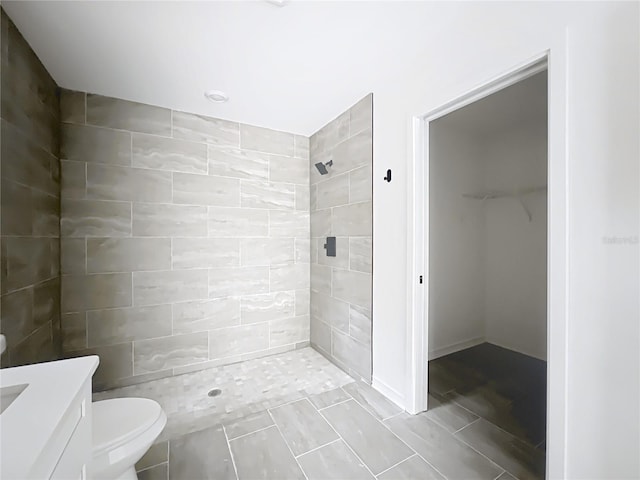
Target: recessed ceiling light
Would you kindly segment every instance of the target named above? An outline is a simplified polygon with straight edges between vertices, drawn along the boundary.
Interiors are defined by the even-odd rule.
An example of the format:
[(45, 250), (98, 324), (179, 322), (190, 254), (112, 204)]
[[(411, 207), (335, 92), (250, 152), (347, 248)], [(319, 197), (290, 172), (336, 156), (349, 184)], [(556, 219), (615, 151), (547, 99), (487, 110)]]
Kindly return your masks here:
[(284, 6), (288, 1), (289, 0), (266, 0), (266, 2), (267, 2), (280, 7)]
[(223, 103), (228, 101), (229, 97), (225, 92), (217, 90), (209, 90), (204, 93), (205, 98), (206, 98), (212, 102), (217, 103)]

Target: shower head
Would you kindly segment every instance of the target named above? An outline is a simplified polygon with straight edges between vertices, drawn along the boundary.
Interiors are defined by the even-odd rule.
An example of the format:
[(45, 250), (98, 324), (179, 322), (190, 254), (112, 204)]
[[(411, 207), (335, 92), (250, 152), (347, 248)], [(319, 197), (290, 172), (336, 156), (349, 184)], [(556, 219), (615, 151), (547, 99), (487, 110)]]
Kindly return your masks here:
[(324, 163), (324, 164), (320, 162), (315, 164), (316, 167), (321, 175), (324, 175), (328, 173), (328, 169), (325, 167), (330, 166), (332, 166), (333, 162), (332, 160), (327, 161), (329, 162)]

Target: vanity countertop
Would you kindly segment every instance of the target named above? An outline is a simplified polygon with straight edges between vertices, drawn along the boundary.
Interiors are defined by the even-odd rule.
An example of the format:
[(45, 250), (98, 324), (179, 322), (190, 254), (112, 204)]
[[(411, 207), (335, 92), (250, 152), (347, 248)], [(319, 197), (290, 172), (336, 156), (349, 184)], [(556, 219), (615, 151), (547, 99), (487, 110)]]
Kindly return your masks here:
[[(0, 388), (5, 393), (14, 386), (26, 385), (19, 395), (0, 415), (0, 478), (7, 479), (34, 478), (53, 468), (48, 451), (56, 441), (57, 434), (71, 404), (91, 378), (99, 363), (97, 355), (10, 368), (0, 369)], [(56, 449), (62, 449), (65, 445), (53, 445)]]

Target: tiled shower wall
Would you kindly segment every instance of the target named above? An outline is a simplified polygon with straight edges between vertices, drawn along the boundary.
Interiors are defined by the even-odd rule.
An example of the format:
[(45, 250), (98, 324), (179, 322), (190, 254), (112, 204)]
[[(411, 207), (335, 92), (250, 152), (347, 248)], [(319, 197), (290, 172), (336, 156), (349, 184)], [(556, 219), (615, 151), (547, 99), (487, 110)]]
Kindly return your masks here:
[(0, 303), (1, 313), (0, 330), (7, 338), (8, 348), (0, 359), (1, 366), (29, 364), (54, 359), (59, 355), (60, 301), (59, 263), (60, 259), (59, 224), (60, 212), (60, 187), (58, 154), (59, 138), (59, 105), (55, 83), (4, 11), (0, 8), (1, 26), (1, 133), (1, 180)]
[[(372, 270), (372, 95), (369, 95), (314, 134), (310, 140), (311, 217), (311, 344), (336, 364), (354, 376), (371, 382), (371, 292)], [(327, 236), (336, 236), (337, 250), (335, 257), (328, 257), (324, 248)], [(314, 164), (324, 162), (333, 161), (328, 174), (320, 175)]]
[(309, 139), (301, 136), (97, 95), (66, 91), (61, 96), (62, 232), (62, 312), (63, 348), (66, 355), (99, 354), (102, 361), (93, 382), (97, 389), (130, 384), (284, 351), (309, 344)]

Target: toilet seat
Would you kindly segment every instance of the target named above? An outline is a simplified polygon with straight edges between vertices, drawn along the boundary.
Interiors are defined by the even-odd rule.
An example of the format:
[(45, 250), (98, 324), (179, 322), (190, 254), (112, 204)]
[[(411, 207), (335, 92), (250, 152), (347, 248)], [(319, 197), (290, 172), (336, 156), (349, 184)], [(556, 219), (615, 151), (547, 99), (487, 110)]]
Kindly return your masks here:
[(117, 398), (92, 403), (93, 427), (93, 457), (99, 456), (131, 441), (153, 426), (164, 413), (159, 404), (152, 400), (143, 398)]

